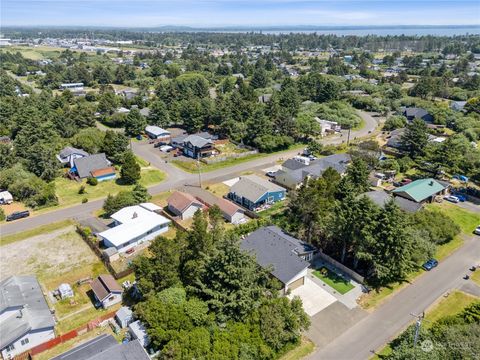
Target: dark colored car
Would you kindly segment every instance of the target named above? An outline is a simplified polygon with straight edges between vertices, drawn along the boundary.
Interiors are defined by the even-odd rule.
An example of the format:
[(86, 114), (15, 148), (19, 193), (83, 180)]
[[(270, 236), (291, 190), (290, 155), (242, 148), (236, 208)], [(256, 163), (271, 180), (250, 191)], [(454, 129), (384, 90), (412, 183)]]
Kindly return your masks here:
[(6, 221), (11, 221), (27, 217), (30, 215), (30, 212), (27, 210), (23, 211), (20, 211), (14, 212), (6, 217)]
[(429, 260), (425, 262), (422, 266), (425, 270), (429, 271), (436, 267), (438, 265), (438, 261), (435, 259), (429, 259)]

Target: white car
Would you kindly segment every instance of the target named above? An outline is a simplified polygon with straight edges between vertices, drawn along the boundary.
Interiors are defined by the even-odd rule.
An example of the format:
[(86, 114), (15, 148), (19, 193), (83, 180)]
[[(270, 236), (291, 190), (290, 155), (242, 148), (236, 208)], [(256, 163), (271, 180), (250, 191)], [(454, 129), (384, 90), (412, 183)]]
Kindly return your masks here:
[(160, 147), (160, 151), (167, 153), (173, 150), (173, 147), (168, 145), (165, 145)]
[(454, 203), (459, 203), (460, 201), (458, 197), (451, 195), (450, 196), (446, 196), (444, 199)]
[(474, 231), (474, 234), (479, 235), (480, 235), (480, 225), (479, 226), (478, 225)]

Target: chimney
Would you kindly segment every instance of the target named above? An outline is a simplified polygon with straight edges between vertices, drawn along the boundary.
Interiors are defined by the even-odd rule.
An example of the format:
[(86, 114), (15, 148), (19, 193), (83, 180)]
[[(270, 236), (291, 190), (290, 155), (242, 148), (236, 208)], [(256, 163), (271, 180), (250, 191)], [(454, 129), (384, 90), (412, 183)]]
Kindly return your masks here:
[(434, 184), (434, 182), (432, 179), (429, 184), (431, 186), (435, 185)]
[(138, 217), (138, 215), (135, 211), (132, 216), (132, 219), (134, 219)]

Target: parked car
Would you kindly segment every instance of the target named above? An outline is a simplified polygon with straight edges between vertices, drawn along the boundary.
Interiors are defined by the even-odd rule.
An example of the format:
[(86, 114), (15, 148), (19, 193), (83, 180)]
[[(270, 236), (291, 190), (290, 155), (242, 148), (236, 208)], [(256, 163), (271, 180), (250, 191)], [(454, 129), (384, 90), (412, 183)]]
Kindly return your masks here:
[(480, 235), (480, 225), (479, 226), (478, 225), (474, 231), (474, 234), (479, 235)]
[(266, 174), (267, 177), (274, 178), (277, 172), (275, 171), (268, 171)]
[(30, 212), (27, 210), (23, 211), (18, 211), (14, 212), (6, 217), (6, 221), (11, 221), (27, 217), (30, 215)]
[(456, 203), (460, 202), (459, 198), (457, 196), (449, 195), (450, 196), (445, 196), (444, 199), (454, 203)]
[(469, 180), (470, 179), (466, 176), (457, 174), (458, 175), (455, 175), (451, 178), (459, 180), (463, 182), (468, 182)]
[(438, 262), (437, 260), (432, 258), (425, 262), (422, 266), (425, 270), (429, 271), (438, 266)]
[(160, 151), (167, 153), (171, 152), (174, 148), (172, 146), (166, 145), (164, 145), (160, 147)]
[(460, 202), (464, 202), (467, 201), (467, 197), (465, 195), (457, 193), (455, 193), (451, 194), (458, 198)]
[(131, 247), (133, 248), (128, 249), (126, 252), (126, 254), (131, 254), (135, 252), (135, 248)]

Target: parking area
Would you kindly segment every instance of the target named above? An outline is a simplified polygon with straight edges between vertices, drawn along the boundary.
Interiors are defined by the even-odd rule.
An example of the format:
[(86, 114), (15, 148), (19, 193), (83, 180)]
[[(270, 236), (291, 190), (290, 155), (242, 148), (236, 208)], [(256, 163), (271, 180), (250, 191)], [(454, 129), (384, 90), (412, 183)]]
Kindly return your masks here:
[(313, 316), (327, 307), (338, 300), (332, 295), (326, 291), (309, 278), (305, 278), (305, 282), (304, 285), (297, 288), (292, 291), (288, 296), (291, 300), (294, 296), (298, 296), (302, 300), (304, 309), (307, 314), (312, 317)]

